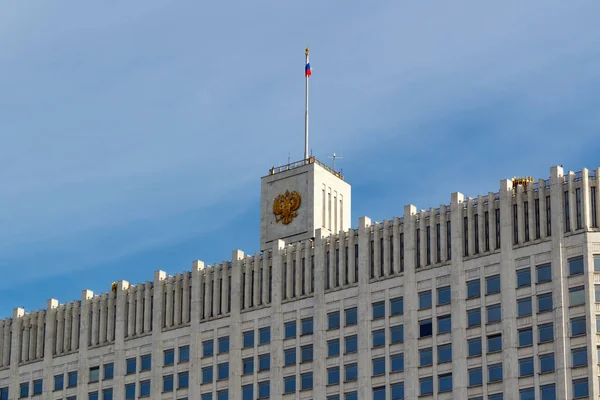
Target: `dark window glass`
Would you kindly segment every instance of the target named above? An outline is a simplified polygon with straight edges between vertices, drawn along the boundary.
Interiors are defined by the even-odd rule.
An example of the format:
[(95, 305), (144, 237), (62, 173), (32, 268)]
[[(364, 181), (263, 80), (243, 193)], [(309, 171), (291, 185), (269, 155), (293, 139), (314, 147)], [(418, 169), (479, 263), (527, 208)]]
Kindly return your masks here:
[(487, 352), (490, 353), (498, 352), (502, 351), (502, 338), (501, 334), (498, 334), (494, 335), (488, 336), (487, 341)]
[(468, 386), (471, 387), (478, 386), (482, 385), (483, 378), (482, 377), (482, 370), (481, 366), (476, 368), (472, 368), (468, 370)]
[(340, 371), (339, 367), (335, 366), (337, 367), (331, 367), (327, 369), (327, 384), (330, 385), (338, 384), (340, 381)]
[(170, 375), (164, 375), (163, 378), (163, 392), (169, 392), (173, 391), (174, 387), (174, 379), (172, 374), (168, 374)]
[(468, 327), (473, 327), (482, 325), (481, 324), (481, 312), (480, 308), (476, 308), (476, 309), (467, 310)]
[(135, 398), (135, 383), (131, 383), (133, 384), (127, 384), (125, 387), (125, 396), (126, 400), (134, 400)]
[(420, 361), (419, 366), (424, 367), (422, 366), (427, 366), (432, 365), (433, 361), (432, 350), (432, 348), (425, 348), (419, 350), (419, 359)]
[(438, 392), (448, 392), (452, 391), (452, 374), (443, 374), (445, 375), (440, 375), (438, 378)]
[(136, 358), (134, 357), (132, 358), (130, 358), (126, 359), (126, 374), (134, 374), (136, 371)]
[(259, 371), (265, 371), (270, 370), (270, 353), (266, 353), (268, 354), (263, 354), (259, 355)]
[(385, 359), (385, 357), (379, 357), (381, 358), (376, 358), (372, 360), (372, 372), (373, 376), (383, 375), (386, 373), (385, 368), (386, 364)]
[(468, 342), (468, 355), (469, 357), (480, 356), (482, 353), (482, 342), (480, 337), (476, 337), (478, 338), (469, 339)]
[(400, 372), (404, 370), (404, 359), (403, 352), (399, 354), (391, 355), (391, 364), (390, 368), (391, 372)]
[(334, 312), (328, 313), (328, 329), (338, 329), (340, 325), (340, 315), (339, 311)]
[(545, 294), (539, 295), (537, 296), (538, 304), (538, 311), (539, 313), (549, 311), (551, 311), (553, 307), (552, 294), (553, 293), (547, 293)]
[(312, 389), (313, 387), (313, 377), (312, 372), (308, 372), (310, 373), (305, 373), (301, 374), (300, 378), (301, 380), (301, 389), (303, 390)]
[(270, 382), (268, 381), (258, 382), (259, 399), (266, 399), (270, 397)]
[(451, 292), (450, 285), (446, 287), (438, 288), (437, 291), (437, 304), (439, 305), (450, 304), (451, 302)]
[(114, 375), (114, 364), (112, 363), (106, 363), (108, 364), (104, 364), (104, 379), (113, 379)]
[(522, 317), (531, 315), (532, 313), (532, 301), (530, 297), (525, 297), (527, 298), (518, 299), (517, 302), (518, 313), (518, 317)]
[(253, 357), (249, 357), (242, 360), (242, 372), (244, 375), (251, 374), (254, 372), (254, 359)]
[(218, 346), (219, 354), (228, 353), (229, 351), (229, 338), (227, 335), (226, 337), (222, 337), (218, 339)]
[(293, 348), (285, 349), (284, 354), (284, 365), (286, 366), (296, 364), (296, 349), (295, 347)]
[(203, 357), (208, 357), (213, 355), (214, 351), (214, 344), (213, 340), (208, 340), (203, 342)]
[(264, 327), (259, 330), (259, 345), (267, 344), (270, 343), (270, 327)]
[(296, 321), (289, 321), (284, 324), (285, 335), (285, 339), (292, 338), (296, 337), (296, 331), (297, 333), (296, 325)]
[(452, 344), (450, 343), (448, 344), (438, 346), (438, 355), (437, 360), (438, 364), (452, 361)]
[(345, 326), (357, 325), (357, 309), (355, 306), (354, 308), (346, 309), (345, 312)]
[(585, 335), (586, 333), (586, 318), (584, 317), (578, 317), (576, 318), (572, 318), (571, 321), (571, 335), (574, 336)]
[(217, 392), (217, 400), (228, 400), (228, 389), (224, 389)]
[(404, 383), (399, 383), (395, 384), (391, 384), (391, 390), (392, 400), (400, 400), (404, 399)]
[(358, 373), (357, 363), (351, 363), (353, 364), (349, 364), (345, 365), (345, 382), (354, 381), (358, 380), (357, 379)]
[[(168, 350), (164, 350), (164, 365), (166, 366), (173, 365), (175, 360), (175, 354), (174, 349), (166, 349)], [(141, 371), (147, 370), (143, 367), (147, 367), (147, 369), (150, 369), (151, 365), (151, 355), (149, 354), (147, 355), (148, 359), (147, 361), (148, 365), (145, 365), (145, 363), (144, 356), (140, 357), (142, 358), (141, 362), (142, 366)]]
[(492, 323), (499, 322), (501, 319), (501, 308), (500, 304), (497, 304), (493, 305), (487, 306), (487, 323)]
[(587, 377), (583, 379), (573, 380), (573, 390), (574, 398), (585, 398), (589, 396), (589, 389)]
[(432, 305), (432, 297), (431, 292), (430, 290), (419, 293), (419, 309), (423, 309), (430, 308)]
[(583, 347), (581, 348), (572, 349), (572, 361), (573, 367), (578, 367), (587, 365), (587, 347)]
[(60, 375), (58, 375), (54, 376), (54, 391), (63, 390), (64, 386), (64, 375), (62, 374)]
[(181, 363), (188, 362), (189, 360), (189, 346), (187, 345), (185, 346), (180, 346), (179, 349), (179, 358), (178, 362)]
[(553, 372), (555, 369), (555, 364), (554, 353), (551, 353), (542, 355), (539, 356), (540, 364), (540, 372), (543, 373)]
[(202, 368), (202, 382), (203, 384), (212, 382), (213, 380), (213, 367), (211, 366), (206, 367)]
[(503, 377), (503, 374), (502, 363), (497, 363), (499, 364), (488, 365), (488, 382), (495, 382), (502, 381)]
[(311, 345), (306, 345), (301, 347), (301, 362), (308, 362), (313, 361), (313, 346)]
[(548, 384), (550, 385), (545, 385), (540, 387), (541, 400), (555, 400), (557, 399), (556, 394), (555, 384)]
[(313, 319), (311, 316), (310, 318), (306, 318), (301, 321), (301, 335), (308, 335), (313, 333)]
[(242, 400), (254, 400), (253, 386), (251, 383), (250, 385), (246, 385), (242, 386)]
[(373, 303), (372, 306), (372, 318), (373, 320), (383, 318), (385, 317), (385, 302), (383, 301), (378, 301), (380, 302)]
[(90, 383), (94, 382), (98, 382), (100, 378), (100, 368), (99, 366), (89, 367), (89, 381)]
[(284, 377), (284, 393), (288, 394), (289, 393), (295, 393), (296, 391), (296, 377), (294, 376), (286, 376), (288, 377)]
[(351, 336), (345, 337), (345, 353), (352, 353), (357, 352), (357, 335), (353, 335)]
[(420, 379), (420, 395), (422, 396), (430, 394), (433, 394), (433, 377), (426, 377)]
[(145, 397), (150, 396), (151, 391), (151, 387), (150, 380), (144, 380), (139, 383), (140, 389), (139, 397)]
[(519, 362), (519, 377), (531, 376), (534, 372), (534, 366), (533, 357), (527, 357), (529, 358), (520, 359)]
[(42, 379), (38, 379), (33, 381), (33, 395), (41, 394), (42, 392), (43, 385), (43, 381)]
[(228, 379), (229, 375), (229, 367), (228, 362), (226, 362), (217, 365), (217, 379), (220, 380)]
[(254, 345), (254, 331), (245, 331), (247, 332), (243, 332), (243, 348), (247, 348), (255, 346)]
[(392, 344), (397, 343), (403, 343), (404, 341), (404, 336), (403, 325), (398, 325), (394, 326), (390, 326), (390, 339)]
[(552, 281), (552, 277), (551, 264), (549, 263), (545, 264), (539, 265), (536, 267), (537, 275), (537, 283), (548, 282)]
[(496, 275), (492, 276), (486, 277), (486, 293), (487, 295), (500, 292), (500, 275)]
[(538, 327), (539, 332), (538, 333), (539, 341), (540, 343), (552, 341), (554, 340), (553, 330), (553, 326), (552, 322), (547, 324), (543, 324)]
[(468, 282), (467, 283), (467, 297), (470, 298), (476, 298), (480, 297), (481, 293), (480, 285), (480, 281), (481, 280), (477, 279), (476, 280), (472, 280)]
[(535, 389), (533, 388), (527, 388), (525, 389), (520, 389), (519, 396), (519, 400), (535, 400)]
[(584, 286), (580, 286), (578, 287), (574, 287), (569, 289), (570, 305), (571, 306), (581, 305), (585, 304), (585, 297)]
[(532, 328), (525, 328), (518, 331), (519, 348), (520, 347), (530, 346), (533, 345), (533, 337)]
[(568, 259), (569, 269), (570, 276), (571, 275), (576, 275), (583, 274), (584, 272), (584, 265), (583, 256), (578, 256), (580, 257), (576, 257)]
[(340, 354), (340, 340), (338, 339), (333, 339), (328, 341), (328, 357), (331, 357), (336, 356)]
[(373, 400), (386, 400), (386, 391), (385, 386), (380, 387), (374, 388), (373, 389)]
[[(390, 300), (391, 311), (391, 315), (398, 315), (403, 314), (403, 297), (399, 297)], [(600, 257), (597, 258), (599, 258), (599, 262), (598, 263), (600, 269)]]
[(523, 287), (530, 286), (531, 284), (531, 274), (529, 266), (528, 268), (525, 268), (517, 270), (516, 275), (517, 273), (517, 287)]
[(446, 316), (442, 316), (438, 317), (438, 334), (441, 334), (450, 332), (452, 328), (451, 327), (451, 315), (444, 315)]
[(29, 382), (25, 382), (20, 384), (20, 398), (25, 398), (29, 397)]
[(420, 338), (433, 336), (432, 335), (432, 323), (431, 319), (427, 319), (425, 320), (419, 321), (420, 336), (419, 335)]
[[(71, 371), (73, 372), (68, 372), (68, 384), (67, 386), (68, 388), (77, 387), (78, 376), (77, 371)], [(135, 371), (135, 364), (134, 366), (134, 373)], [(134, 359), (133, 359), (134, 361), (136, 360)]]

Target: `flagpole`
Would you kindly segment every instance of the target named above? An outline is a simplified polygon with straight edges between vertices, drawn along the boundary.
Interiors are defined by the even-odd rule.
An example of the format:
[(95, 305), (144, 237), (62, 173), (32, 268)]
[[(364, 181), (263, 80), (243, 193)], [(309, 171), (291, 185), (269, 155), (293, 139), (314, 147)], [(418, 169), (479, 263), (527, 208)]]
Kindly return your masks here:
[[(308, 114), (309, 101), (308, 97), (309, 85), (309, 74), (305, 72), (305, 147), (304, 158), (306, 161), (309, 157), (309, 147), (308, 140), (309, 136), (308, 129), (308, 123), (309, 119)], [(309, 65), (309, 48), (306, 48), (305, 53), (305, 66)]]

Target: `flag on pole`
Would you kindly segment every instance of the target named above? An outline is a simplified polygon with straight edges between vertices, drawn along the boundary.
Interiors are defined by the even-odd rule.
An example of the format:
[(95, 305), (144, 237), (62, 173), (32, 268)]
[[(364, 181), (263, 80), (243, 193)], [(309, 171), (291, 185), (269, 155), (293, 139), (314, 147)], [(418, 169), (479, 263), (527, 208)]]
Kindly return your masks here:
[(309, 61), (308, 49), (306, 49), (306, 58), (305, 73), (305, 77), (310, 77), (312, 73), (312, 72)]

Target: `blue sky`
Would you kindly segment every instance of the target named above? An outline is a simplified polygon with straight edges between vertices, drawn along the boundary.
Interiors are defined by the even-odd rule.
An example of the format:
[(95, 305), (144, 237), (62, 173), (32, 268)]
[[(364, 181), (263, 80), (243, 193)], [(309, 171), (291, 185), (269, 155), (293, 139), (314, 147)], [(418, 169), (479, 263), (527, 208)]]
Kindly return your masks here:
[(504, 2), (311, 1), (287, 2), (271, 0), (216, 2), (146, 0), (122, 2), (4, 2), (0, 14), (0, 265), (0, 317), (11, 315), (13, 307), (22, 306), (28, 311), (44, 308), (48, 297), (64, 302), (80, 298), (82, 289), (107, 292), (112, 281), (124, 279), (134, 283), (150, 280), (158, 268), (173, 274), (190, 268), (192, 260), (201, 259), (210, 264), (228, 259), (235, 248), (252, 254), (259, 249), (259, 179), (272, 166), (301, 158), (303, 150), (304, 46), (311, 46), (311, 149), (320, 160), (335, 152), (345, 157), (338, 164), (353, 187), (353, 226), (362, 214), (378, 221), (402, 214), (405, 203), (427, 208), (449, 202), (450, 192), (459, 191), (470, 196), (497, 190), (499, 180), (517, 175), (548, 176), (551, 165), (563, 164), (568, 171), (599, 167), (600, 83), (600, 3), (595, 0)]

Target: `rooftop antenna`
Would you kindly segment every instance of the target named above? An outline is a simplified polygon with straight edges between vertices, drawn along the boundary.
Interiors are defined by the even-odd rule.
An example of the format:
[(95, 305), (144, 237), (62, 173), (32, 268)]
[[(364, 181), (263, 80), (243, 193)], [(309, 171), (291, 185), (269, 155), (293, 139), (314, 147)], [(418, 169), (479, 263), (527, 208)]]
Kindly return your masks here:
[(333, 160), (333, 170), (336, 171), (336, 160), (339, 159), (343, 159), (343, 157), (341, 156), (337, 156), (335, 152), (334, 152), (332, 156), (328, 156), (326, 157)]

